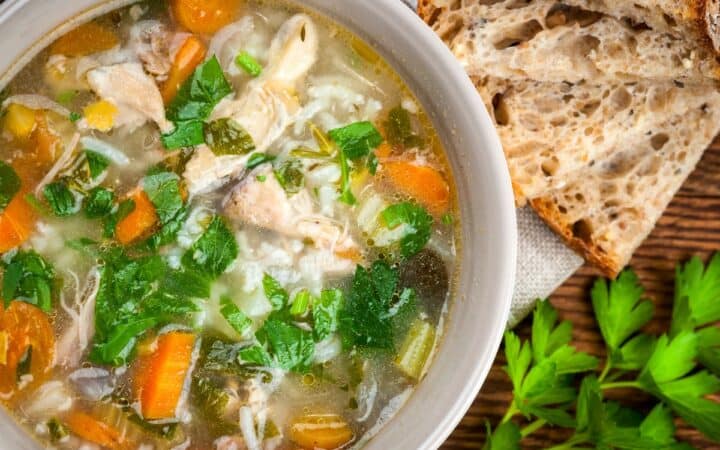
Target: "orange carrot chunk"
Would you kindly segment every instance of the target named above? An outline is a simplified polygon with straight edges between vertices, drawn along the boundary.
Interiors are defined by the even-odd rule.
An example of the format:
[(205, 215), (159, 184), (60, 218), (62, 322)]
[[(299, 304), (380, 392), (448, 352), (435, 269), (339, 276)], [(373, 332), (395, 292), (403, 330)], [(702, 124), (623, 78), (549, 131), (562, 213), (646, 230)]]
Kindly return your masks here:
[(181, 25), (194, 33), (207, 34), (212, 34), (216, 32), (221, 28), (230, 23), (234, 20), (241, 6), (241, 0), (172, 0), (172, 7), (175, 17)]
[(108, 449), (117, 449), (122, 447), (124, 440), (120, 432), (116, 429), (108, 425), (83, 412), (78, 411), (74, 411), (66, 418), (66, 423), (72, 432), (81, 438)]
[(147, 420), (167, 419), (176, 417), (176, 411), (191, 364), (195, 341), (195, 336), (190, 332), (174, 331), (158, 336), (157, 347), (148, 361), (146, 372), (142, 378), (142, 383), (137, 386), (137, 394), (140, 400), (142, 416)]
[(30, 236), (34, 229), (36, 218), (35, 213), (32, 207), (24, 198), (27, 191), (20, 191), (11, 201), (6, 208), (0, 215), (0, 254), (19, 246), (25, 242)]
[(116, 224), (116, 237), (121, 244), (127, 245), (149, 235), (159, 222), (155, 207), (145, 192), (141, 189), (137, 189), (128, 197), (134, 201), (135, 207), (133, 211)]
[(401, 161), (383, 162), (383, 173), (398, 191), (413, 198), (428, 209), (430, 213), (436, 216), (441, 215), (448, 210), (450, 197), (449, 185), (441, 174), (434, 168)]
[(189, 36), (184, 42), (177, 53), (167, 79), (162, 87), (161, 92), (165, 104), (168, 104), (176, 95), (181, 85), (188, 79), (199, 64), (203, 62), (207, 52), (205, 44), (198, 38), (194, 36)]
[(102, 51), (108, 50), (119, 44), (118, 36), (109, 28), (94, 22), (89, 22), (76, 28), (59, 38), (50, 48), (50, 53), (54, 55), (59, 54), (72, 57), (84, 56)]

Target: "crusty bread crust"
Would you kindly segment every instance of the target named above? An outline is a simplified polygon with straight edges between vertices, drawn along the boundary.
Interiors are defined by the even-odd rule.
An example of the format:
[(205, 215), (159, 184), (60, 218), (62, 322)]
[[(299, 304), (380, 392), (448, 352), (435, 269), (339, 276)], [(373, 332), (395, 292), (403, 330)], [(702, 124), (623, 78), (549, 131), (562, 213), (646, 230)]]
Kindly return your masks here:
[(606, 276), (614, 279), (622, 269), (620, 258), (616, 255), (607, 253), (603, 249), (584, 240), (576, 236), (572, 230), (573, 224), (567, 222), (565, 218), (558, 210), (556, 203), (541, 198), (530, 201), (530, 205), (552, 230), (559, 234), (566, 244), (595, 266)]

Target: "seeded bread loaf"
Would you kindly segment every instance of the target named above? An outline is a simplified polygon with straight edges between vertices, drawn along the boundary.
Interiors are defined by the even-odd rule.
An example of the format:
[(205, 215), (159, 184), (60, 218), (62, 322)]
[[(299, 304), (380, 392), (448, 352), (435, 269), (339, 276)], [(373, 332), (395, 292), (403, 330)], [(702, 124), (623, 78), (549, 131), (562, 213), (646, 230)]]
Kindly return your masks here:
[(668, 132), (665, 144), (658, 149), (651, 134), (643, 141), (635, 143), (619, 143), (620, 148), (611, 159), (596, 164), (568, 185), (530, 202), (538, 214), (575, 249), (600, 268), (607, 276), (615, 277), (629, 261), (634, 252), (652, 230), (674, 195), (698, 162), (704, 151), (720, 129), (720, 94), (715, 93), (707, 98), (707, 106), (670, 119), (659, 128)]
[(716, 88), (700, 85), (684, 86), (673, 83), (656, 83), (646, 82), (605, 84), (601, 85), (557, 83), (544, 83), (527, 80), (510, 82), (492, 77), (473, 78), (476, 85), (494, 122), (502, 142), (514, 185), (517, 204), (522, 205), (529, 199), (540, 197), (578, 177), (597, 162), (607, 159), (624, 146), (636, 146), (647, 141), (657, 150), (665, 145), (676, 130), (663, 128), (668, 121), (707, 106), (716, 95)]
[[(700, 45), (696, 40), (635, 25), (629, 21), (556, 0), (505, 0), (501, 1), (471, 0), (424, 0), (420, 6), (420, 12), (463, 64), (470, 75), (487, 75), (513, 80), (529, 79), (547, 82), (610, 82), (648, 80), (710, 84), (720, 79), (720, 66), (710, 45)], [(586, 1), (575, 0), (577, 5)]]

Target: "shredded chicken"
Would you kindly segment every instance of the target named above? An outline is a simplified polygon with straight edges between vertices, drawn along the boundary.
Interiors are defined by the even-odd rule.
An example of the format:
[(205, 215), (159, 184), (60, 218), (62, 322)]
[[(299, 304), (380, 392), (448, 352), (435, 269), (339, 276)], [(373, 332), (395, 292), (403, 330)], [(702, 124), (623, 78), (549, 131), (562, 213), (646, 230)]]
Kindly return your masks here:
[[(273, 40), (270, 50), (269, 62), (262, 75), (249, 83), (244, 91), (235, 99), (223, 99), (212, 113), (211, 119), (231, 118), (240, 124), (252, 137), (258, 152), (264, 152), (285, 130), (294, 120), (301, 108), (295, 93), (296, 87), (304, 78), (317, 59), (318, 45), (317, 31), (311, 19), (307, 15), (297, 14), (284, 23)], [(184, 174), (191, 194), (195, 195), (209, 192), (220, 187), (243, 171), (248, 156), (217, 157), (208, 149), (200, 149), (188, 165), (188, 169)]]
[(172, 131), (173, 125), (165, 118), (165, 109), (162, 97), (154, 80), (145, 72), (141, 63), (122, 63), (110, 66), (106, 66), (91, 70), (87, 75), (88, 82), (95, 93), (101, 98), (115, 105), (118, 110), (114, 125), (118, 127), (127, 126), (131, 129), (139, 128), (149, 120), (156, 122), (163, 134)]
[(35, 190), (35, 194), (38, 198), (40, 196), (45, 186), (53, 181), (58, 174), (67, 166), (72, 162), (72, 157), (80, 139), (80, 133), (75, 133), (61, 155), (56, 162), (46, 174), (37, 186)]
[(134, 51), (142, 63), (146, 71), (154, 76), (158, 81), (162, 81), (166, 79), (172, 65), (170, 50), (174, 33), (170, 32), (165, 24), (161, 22), (153, 20), (140, 21), (131, 28), (129, 45)]
[(74, 280), (76, 295), (72, 305), (67, 304), (64, 294), (61, 294), (60, 302), (61, 306), (72, 322), (66, 329), (58, 341), (54, 362), (67, 368), (77, 367), (94, 334), (94, 321), (95, 305), (100, 283), (100, 274), (96, 267), (89, 274), (82, 289), (77, 274), (71, 271), (67, 271)]
[[(315, 212), (315, 206), (309, 192), (305, 188), (295, 195), (289, 196), (273, 175), (271, 166), (267, 164), (257, 169), (242, 181), (229, 195), (225, 202), (225, 212), (234, 220), (279, 232), (283, 235), (312, 241), (316, 247), (335, 253), (348, 254), (359, 254), (359, 248), (347, 231), (346, 227), (334, 220)], [(264, 177), (264, 181), (259, 181), (258, 177)]]

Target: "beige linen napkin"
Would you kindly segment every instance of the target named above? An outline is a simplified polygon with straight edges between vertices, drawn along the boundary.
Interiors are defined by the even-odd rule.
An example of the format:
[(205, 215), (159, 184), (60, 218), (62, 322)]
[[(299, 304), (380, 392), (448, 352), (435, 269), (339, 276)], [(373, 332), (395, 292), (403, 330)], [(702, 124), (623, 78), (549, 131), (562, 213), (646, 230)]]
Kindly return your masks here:
[[(513, 327), (531, 312), (538, 298), (546, 298), (581, 266), (584, 260), (564, 245), (560, 238), (550, 230), (534, 212), (531, 208), (526, 207), (517, 210), (518, 226), (518, 255), (516, 284), (508, 326)], [(402, 0), (416, 11), (416, 0)]]

